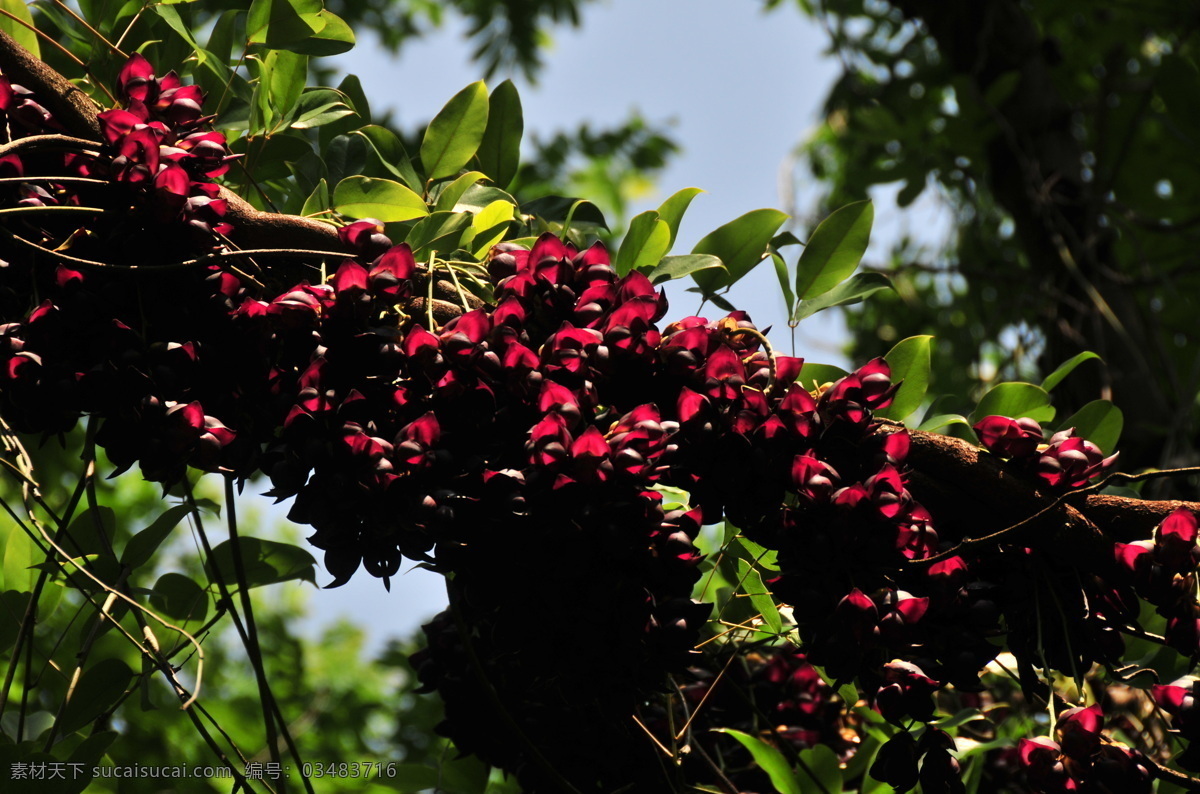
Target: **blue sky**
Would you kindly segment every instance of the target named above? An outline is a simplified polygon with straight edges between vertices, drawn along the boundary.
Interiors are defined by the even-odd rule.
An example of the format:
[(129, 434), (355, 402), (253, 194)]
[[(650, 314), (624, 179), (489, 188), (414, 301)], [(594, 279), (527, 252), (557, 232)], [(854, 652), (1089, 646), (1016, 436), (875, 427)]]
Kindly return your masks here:
[[(707, 232), (748, 211), (763, 207), (788, 207), (789, 197), (781, 195), (781, 175), (798, 142), (810, 135), (819, 120), (821, 104), (841, 65), (825, 52), (828, 38), (818, 25), (787, 4), (778, 12), (764, 13), (758, 0), (610, 0), (585, 6), (581, 28), (552, 30), (553, 44), (536, 87), (515, 75), (499, 75), (492, 84), (511, 76), (521, 90), (527, 135), (573, 129), (582, 120), (599, 127), (620, 123), (635, 109), (653, 123), (666, 123), (683, 150), (661, 176), (657, 191), (639, 200), (632, 212), (653, 208), (678, 189), (691, 186), (703, 188), (682, 223), (675, 253), (686, 253)], [(459, 89), (478, 78), (460, 20), (452, 20), (440, 33), (408, 47), (399, 61), (384, 54), (365, 36), (353, 52), (337, 59), (338, 68), (359, 75), (375, 109), (391, 107), (402, 126), (426, 122)], [(321, 623), (341, 614), (368, 624), (375, 644), (392, 635), (406, 635), (446, 604), (441, 577), (417, 569), (393, 580), (391, 595), (384, 595), (381, 583), (361, 572), (349, 585), (313, 596), (314, 621)], [(772, 324), (783, 348), (788, 346), (784, 311), (773, 271), (765, 265), (738, 284), (730, 296), (735, 305), (748, 310), (761, 328)], [(797, 353), (817, 362), (847, 364), (838, 351), (846, 336), (840, 313), (828, 312), (804, 322), (796, 337)], [(695, 313), (698, 301), (694, 295), (673, 291), (671, 319)], [(800, 181), (796, 206), (810, 213), (817, 188)], [(877, 232), (871, 249), (883, 251), (881, 239), (899, 234), (894, 222)], [(811, 230), (812, 218), (800, 218), (793, 230), (802, 238)], [(365, 615), (362, 604), (374, 605)]]

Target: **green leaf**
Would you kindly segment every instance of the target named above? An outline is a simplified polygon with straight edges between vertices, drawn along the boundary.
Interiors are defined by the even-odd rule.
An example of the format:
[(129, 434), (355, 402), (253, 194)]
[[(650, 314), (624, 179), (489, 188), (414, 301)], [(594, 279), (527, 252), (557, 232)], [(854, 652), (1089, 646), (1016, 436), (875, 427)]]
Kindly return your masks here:
[(327, 181), (323, 178), (319, 180), (316, 187), (306, 200), (301, 210), (301, 214), (308, 217), (328, 213), (331, 205), (331, 197)]
[(352, 29), (342, 18), (327, 9), (323, 9), (312, 18), (305, 17), (306, 21), (310, 21), (317, 30), (310, 36), (286, 45), (288, 50), (310, 56), (330, 56), (345, 53), (354, 47), (356, 39)]
[(709, 254), (690, 254), (684, 255), (663, 257), (659, 263), (647, 272), (647, 276), (654, 285), (670, 280), (681, 278), (698, 271), (713, 268), (719, 268), (724, 269), (724, 264), (719, 258)]
[(971, 441), (978, 444), (978, 439), (968, 420), (960, 414), (940, 414), (925, 419), (917, 429), (928, 432), (936, 432), (949, 426), (956, 432), (944, 432), (943, 435), (951, 435)]
[(776, 232), (789, 216), (780, 211), (772, 209), (760, 209), (749, 212), (709, 233), (697, 243), (691, 253), (716, 255), (726, 266), (725, 274), (713, 269), (699, 271), (692, 277), (706, 296), (735, 283), (767, 256), (767, 246)]
[(88, 508), (76, 516), (70, 525), (67, 538), (63, 543), (65, 550), (72, 555), (94, 555), (110, 556), (116, 532), (116, 515), (112, 507), (98, 505), (94, 508)]
[(308, 60), (306, 56), (283, 50), (273, 50), (267, 54), (264, 60), (265, 77), (269, 79), (267, 99), (278, 117), (287, 117), (291, 115), (300, 99), (307, 81), (308, 69)]
[(1080, 364), (1091, 359), (1100, 359), (1099, 355), (1091, 351), (1085, 351), (1078, 354), (1060, 366), (1052, 373), (1045, 378), (1041, 384), (1042, 388), (1048, 392), (1053, 390), (1056, 386)]
[(98, 662), (83, 672), (57, 723), (59, 734), (64, 736), (73, 733), (94, 720), (118, 702), (125, 692), (133, 676), (132, 671), (124, 661), (113, 657)]
[(3, 551), (3, 586), (5, 590), (24, 592), (32, 592), (38, 572), (32, 568), (37, 562), (38, 552), (33, 540), (23, 531), (11, 524)]
[(513, 203), (503, 200), (497, 200), (488, 205), (473, 216), (471, 224), (474, 231), (474, 236), (470, 244), (470, 250), (473, 256), (482, 259), (491, 248), (503, 238), (515, 216), (515, 207)]
[(456, 178), (452, 183), (444, 187), (437, 199), (434, 210), (441, 211), (453, 211), (456, 207), (460, 198), (465, 194), (467, 190), (482, 179), (486, 178), (485, 174), (479, 171), (470, 171)]
[(812, 390), (813, 387), (835, 382), (848, 374), (846, 371), (836, 366), (809, 362), (806, 361), (802, 366), (798, 381), (806, 388)]
[(1115, 450), (1123, 428), (1123, 412), (1108, 400), (1096, 400), (1086, 404), (1076, 413), (1060, 425), (1059, 430), (1075, 427), (1077, 435), (1093, 442), (1105, 453), (1110, 454)]
[(433, 119), (426, 130), (420, 149), (420, 156), (427, 178), (434, 181), (455, 174), (475, 155), (481, 144), (488, 120), (489, 106), (486, 86), (481, 80), (466, 87), (453, 97)]
[(886, 408), (876, 412), (878, 416), (899, 420), (906, 418), (921, 406), (928, 388), (931, 366), (931, 335), (922, 335), (907, 338), (899, 343), (884, 357), (890, 368), (893, 382), (902, 382), (890, 405)]
[(1200, 111), (1195, 98), (1200, 92), (1200, 73), (1193, 62), (1183, 54), (1169, 53), (1163, 56), (1158, 71), (1157, 79), (1153, 81), (1153, 89), (1164, 102), (1170, 118), (1181, 125), (1186, 133), (1193, 139), (1200, 138)]
[(841, 207), (820, 223), (812, 234), (798, 261), (796, 276), (795, 294), (803, 300), (822, 295), (847, 279), (858, 266), (867, 247), (873, 220), (873, 206), (870, 201), (860, 201)]
[(770, 592), (764, 584), (760, 572), (749, 562), (743, 559), (738, 559), (738, 579), (741, 584), (741, 589), (750, 599), (755, 609), (759, 611), (764, 622), (773, 633), (781, 634), (783, 630), (782, 618), (779, 613), (778, 608)]
[(548, 195), (525, 203), (521, 208), (524, 214), (532, 215), (550, 222), (566, 222), (569, 217), (574, 225), (594, 225), (606, 230), (608, 229), (604, 216), (595, 205), (582, 199), (552, 195)]
[(190, 28), (182, 19), (177, 9), (165, 4), (157, 4), (153, 7), (158, 16), (164, 20), (170, 28), (176, 32), (195, 52), (198, 64), (203, 64), (205, 59), (205, 52), (193, 35)]
[(843, 777), (838, 758), (832, 749), (825, 745), (818, 745), (800, 752), (796, 778), (805, 792), (826, 792), (830, 794), (841, 794), (843, 787)]
[(670, 237), (668, 251), (674, 245), (682, 218), (695, 196), (705, 191), (694, 187), (689, 187), (678, 191), (662, 203), (658, 209), (659, 218), (668, 224), (670, 231)]
[(1050, 398), (1046, 391), (1038, 386), (1022, 382), (1012, 382), (997, 384), (985, 394), (976, 408), (969, 416), (969, 421), (973, 425), (986, 416), (997, 415), (1012, 418), (1030, 417), (1040, 422), (1048, 422), (1053, 420), (1055, 410), (1050, 404)]
[(469, 213), (458, 213), (439, 211), (420, 221), (414, 226), (405, 239), (418, 258), (425, 249), (447, 250), (445, 246), (438, 246), (437, 243), (452, 238), (448, 250), (458, 249), (458, 241), (463, 231), (470, 225), (472, 217)]
[(294, 119), (289, 126), (296, 129), (311, 129), (326, 125), (346, 117), (356, 115), (355, 111), (347, 104), (345, 94), (325, 87), (313, 90), (305, 91), (296, 102)]
[(130, 538), (123, 548), (120, 558), (121, 564), (136, 570), (148, 562), (158, 548), (174, 529), (190, 512), (189, 505), (177, 505), (170, 507), (153, 520), (150, 525)]
[(264, 44), (271, 49), (283, 49), (310, 37), (321, 30), (327, 22), (319, 15), (322, 9), (320, 0), (254, 0), (248, 10), (246, 26), (247, 40), (254, 44)]
[(417, 794), (424, 791), (437, 789), (441, 781), (441, 775), (438, 769), (433, 767), (415, 763), (402, 763), (394, 765), (395, 776), (388, 779), (388, 785), (401, 794)]
[(351, 176), (342, 180), (335, 189), (333, 199), (334, 207), (338, 212), (353, 218), (375, 218), (385, 222), (404, 221), (427, 216), (429, 211), (421, 197), (401, 183), (390, 180), (358, 176)]
[(785, 260), (780, 254), (772, 252), (771, 255), (779, 285), (784, 298), (787, 313), (790, 321), (795, 322), (790, 320), (797, 308), (796, 303), (795, 296), (791, 286), (791, 280)]
[(614, 263), (617, 274), (622, 277), (633, 270), (655, 267), (670, 248), (670, 229), (667, 223), (660, 219), (656, 211), (650, 210), (639, 214), (632, 219), (627, 232), (618, 250)]
[[(315, 583), (315, 560), (309, 552), (295, 545), (251, 537), (240, 537), (236, 545), (246, 579), (246, 585), (251, 588), (296, 579)], [(239, 580), (236, 574), (234, 554), (235, 544), (231, 539), (218, 544), (212, 551), (212, 558), (206, 562), (206, 569), (215, 580), (214, 574), (218, 571), (226, 584), (232, 586)]]
[(402, 143), (395, 133), (379, 125), (366, 125), (352, 134), (366, 143), (371, 154), (379, 165), (405, 183), (412, 190), (418, 192), (424, 189), (423, 182), (413, 167), (411, 160)]
[(0, 15), (0, 29), (9, 34), (15, 41), (26, 49), (36, 58), (40, 58), (40, 51), (38, 37), (32, 28), (33, 22), (29, 8), (24, 0), (0, 0), (0, 8), (32, 26), (28, 27), (5, 15)]
[(203, 621), (208, 614), (209, 602), (208, 593), (198, 584), (188, 577), (178, 573), (170, 572), (160, 576), (151, 591), (150, 602), (153, 607), (167, 616), (183, 621)]
[(879, 291), (893, 288), (888, 277), (880, 273), (873, 272), (856, 274), (819, 296), (798, 302), (792, 316), (792, 322), (798, 322), (818, 312), (835, 306), (857, 304), (872, 294)]
[(505, 80), (494, 89), (490, 97), (487, 123), (477, 153), (480, 170), (489, 175), (492, 181), (500, 187), (507, 187), (515, 176), (519, 167), (520, 147), (524, 127), (521, 101), (517, 89), (511, 80)]
[(714, 731), (732, 736), (749, 751), (758, 765), (768, 776), (778, 794), (804, 794), (804, 790), (793, 773), (781, 752), (761, 738), (732, 729), (720, 728)]

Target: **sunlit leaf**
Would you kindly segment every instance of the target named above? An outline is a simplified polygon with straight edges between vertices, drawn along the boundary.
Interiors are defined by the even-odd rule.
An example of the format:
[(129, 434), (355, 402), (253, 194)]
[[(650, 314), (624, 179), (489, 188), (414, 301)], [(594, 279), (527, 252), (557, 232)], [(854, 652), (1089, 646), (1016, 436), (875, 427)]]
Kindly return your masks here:
[(470, 245), (471, 253), (478, 258), (482, 258), (490, 248), (503, 239), (510, 223), (514, 219), (515, 207), (511, 202), (500, 200), (493, 202), (473, 216), (471, 225), (475, 233)]
[(485, 84), (480, 80), (463, 89), (453, 97), (433, 119), (426, 130), (420, 149), (420, 157), (427, 179), (436, 180), (457, 173), (478, 151), (487, 125), (489, 110), (488, 96)]
[(1091, 441), (1108, 455), (1115, 451), (1123, 428), (1123, 412), (1108, 400), (1096, 400), (1086, 404), (1077, 412), (1059, 425), (1061, 429), (1075, 427), (1077, 435)]
[(856, 274), (824, 293), (814, 298), (799, 301), (792, 316), (792, 322), (798, 322), (820, 311), (836, 306), (852, 305), (860, 302), (875, 292), (893, 288), (889, 279), (881, 273), (872, 272)]
[(462, 196), (474, 185), (487, 176), (481, 171), (470, 171), (463, 174), (444, 187), (438, 196), (434, 208), (438, 211), (453, 211)]
[(1028, 417), (1044, 423), (1053, 420), (1055, 412), (1047, 392), (1039, 386), (1022, 382), (1011, 382), (996, 385), (986, 393), (969, 417), (971, 424), (975, 424), (985, 416), (996, 415), (1014, 418)]
[(682, 278), (698, 271), (713, 268), (724, 268), (724, 265), (719, 258), (709, 254), (686, 254), (688, 255), (670, 256), (664, 257), (657, 265), (649, 269), (646, 274), (653, 284), (658, 284), (670, 280)]
[(797, 267), (795, 293), (802, 300), (813, 298), (827, 292), (850, 277), (859, 264), (868, 244), (873, 220), (873, 206), (870, 201), (860, 201), (841, 207), (821, 222), (813, 232), (799, 259)]
[(312, 56), (330, 56), (345, 53), (352, 49), (356, 42), (355, 34), (349, 25), (343, 19), (327, 9), (323, 9), (310, 20), (306, 17), (306, 22), (310, 21), (316, 30), (313, 34), (287, 45), (288, 50)]
[(779, 228), (789, 217), (785, 213), (772, 209), (760, 209), (749, 212), (711, 232), (699, 241), (691, 253), (716, 255), (726, 266), (725, 272), (713, 269), (698, 271), (692, 277), (706, 296), (735, 283), (766, 257), (768, 244)]
[(798, 381), (807, 389), (811, 390), (816, 386), (835, 382), (849, 373), (837, 366), (805, 361), (802, 366)]
[(670, 229), (667, 223), (660, 219), (656, 211), (651, 210), (639, 214), (632, 219), (627, 232), (617, 252), (614, 263), (618, 276), (623, 276), (635, 269), (652, 268), (659, 263), (670, 247)]
[(891, 370), (892, 383), (902, 382), (889, 406), (876, 412), (879, 416), (899, 420), (906, 418), (920, 407), (928, 389), (931, 367), (931, 342), (933, 337), (929, 335), (921, 335), (908, 338), (895, 345), (885, 358)]
[[(40, 48), (37, 36), (31, 28), (26, 26), (6, 15), (0, 15), (0, 29), (11, 36), (14, 40), (36, 57), (40, 58)], [(0, 0), (0, 9), (32, 26), (33, 22), (32, 15), (25, 0)]]
[(801, 751), (796, 771), (796, 778), (802, 790), (808, 792), (829, 792), (829, 794), (841, 794), (843, 787), (843, 776), (839, 760), (831, 748), (822, 744)]
[(724, 733), (734, 738), (748, 750), (761, 770), (766, 773), (778, 794), (804, 794), (804, 790), (781, 752), (761, 738), (734, 729), (722, 728), (714, 731)]
[(391, 180), (357, 176), (351, 176), (341, 181), (335, 189), (333, 199), (334, 207), (338, 212), (353, 218), (376, 218), (385, 222), (405, 221), (428, 215), (428, 209), (423, 199), (405, 185)]
[(508, 187), (519, 168), (520, 146), (524, 128), (522, 105), (517, 89), (511, 80), (505, 80), (494, 89), (490, 97), (487, 124), (477, 154), (480, 170), (487, 174), (497, 186)]
[(738, 559), (738, 576), (742, 590), (749, 598), (771, 632), (778, 634), (782, 633), (783, 629), (782, 619), (779, 613), (777, 604), (763, 582), (760, 572), (754, 568), (751, 563), (743, 559)]
[(674, 245), (682, 218), (693, 199), (700, 193), (705, 192), (698, 188), (688, 187), (678, 191), (662, 203), (658, 209), (658, 215), (668, 226), (670, 230), (670, 237), (668, 250)]

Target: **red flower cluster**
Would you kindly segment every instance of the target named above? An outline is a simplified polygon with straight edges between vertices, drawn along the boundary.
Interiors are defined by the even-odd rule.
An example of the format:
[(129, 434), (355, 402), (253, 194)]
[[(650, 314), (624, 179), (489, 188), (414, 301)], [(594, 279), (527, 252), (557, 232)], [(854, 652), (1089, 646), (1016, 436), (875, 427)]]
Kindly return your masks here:
[(1150, 762), (1140, 753), (1109, 739), (1102, 731), (1104, 718), (1099, 703), (1089, 707), (1068, 709), (1059, 715), (1055, 728), (1056, 741), (1046, 737), (1020, 740), (1018, 750), (1029, 784), (1040, 794), (1061, 794), (1065, 792), (1127, 792), (1131, 794), (1147, 794), (1154, 788)]
[(1029, 418), (1012, 419), (1007, 417), (990, 415), (977, 422), (974, 427), (986, 449), (1009, 460), (1016, 467), (1034, 473), (1053, 488), (1069, 489), (1082, 487), (1090, 481), (1107, 473), (1113, 466), (1119, 453), (1106, 457), (1094, 443), (1074, 435), (1075, 427), (1054, 434), (1045, 442), (1040, 424)]

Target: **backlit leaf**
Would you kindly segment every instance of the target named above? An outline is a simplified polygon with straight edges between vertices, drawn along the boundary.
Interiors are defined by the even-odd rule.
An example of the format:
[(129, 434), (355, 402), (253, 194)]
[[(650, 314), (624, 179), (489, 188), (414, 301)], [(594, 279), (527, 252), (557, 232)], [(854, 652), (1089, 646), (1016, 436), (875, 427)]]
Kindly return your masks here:
[(404, 185), (396, 181), (358, 176), (351, 176), (341, 181), (335, 189), (333, 198), (334, 208), (339, 212), (352, 218), (376, 218), (385, 222), (405, 221), (428, 215), (428, 209), (421, 197)]
[(789, 217), (783, 212), (772, 209), (760, 209), (749, 212), (709, 233), (697, 243), (691, 253), (716, 255), (726, 266), (725, 272), (713, 269), (699, 271), (692, 276), (706, 296), (737, 282), (767, 256), (767, 246), (779, 228)]
[(427, 179), (435, 180), (456, 174), (476, 153), (480, 147), (487, 124), (489, 112), (489, 102), (485, 84), (480, 80), (463, 89), (451, 99), (433, 119), (426, 130), (420, 149), (420, 157)]
[(821, 222), (813, 232), (801, 255), (797, 266), (795, 294), (801, 299), (809, 299), (824, 294), (850, 277), (859, 264), (867, 246), (873, 221), (873, 206), (870, 201), (860, 201), (841, 207)]

